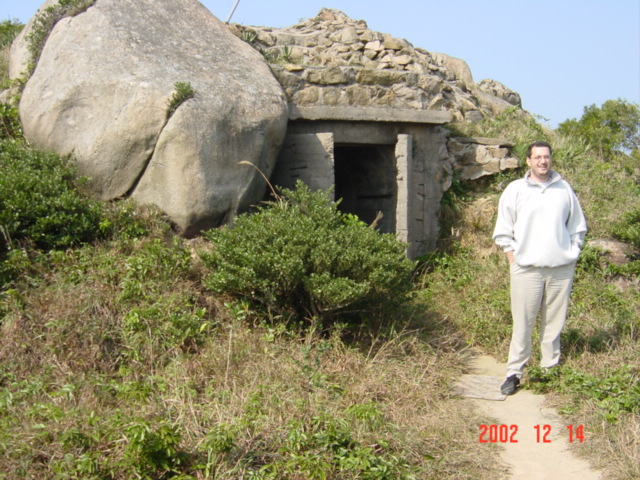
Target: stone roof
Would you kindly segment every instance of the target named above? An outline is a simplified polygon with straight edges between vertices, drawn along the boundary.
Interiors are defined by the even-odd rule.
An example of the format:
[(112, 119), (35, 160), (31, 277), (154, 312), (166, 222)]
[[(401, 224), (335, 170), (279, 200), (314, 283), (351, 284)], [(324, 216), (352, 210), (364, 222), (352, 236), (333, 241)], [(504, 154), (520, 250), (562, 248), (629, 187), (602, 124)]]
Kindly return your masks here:
[(407, 40), (370, 30), (364, 20), (353, 20), (339, 10), (323, 8), (317, 16), (292, 26), (281, 29), (231, 24), (232, 32), (261, 51), (284, 90), (290, 103), (302, 109), (313, 107), (357, 107), (448, 112), (453, 121), (478, 121), (487, 116), (492, 116), (510, 107), (521, 108), (520, 95), (494, 80), (484, 80), (476, 84), (467, 63), (460, 59), (415, 47)]

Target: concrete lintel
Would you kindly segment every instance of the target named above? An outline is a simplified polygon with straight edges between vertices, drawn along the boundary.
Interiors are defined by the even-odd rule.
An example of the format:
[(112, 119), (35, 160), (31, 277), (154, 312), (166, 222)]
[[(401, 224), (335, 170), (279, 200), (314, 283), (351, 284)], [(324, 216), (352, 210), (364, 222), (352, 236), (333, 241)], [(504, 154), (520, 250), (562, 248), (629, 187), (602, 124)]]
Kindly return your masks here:
[(320, 120), (386, 122), (401, 123), (442, 124), (450, 123), (453, 119), (452, 113), (446, 111), (434, 111), (392, 108), (368, 107), (336, 106), (320, 106), (304, 107), (293, 104), (289, 104), (289, 120)]
[(489, 146), (494, 146), (513, 147), (516, 145), (514, 143), (503, 139), (499, 139), (483, 137), (452, 137), (452, 139), (460, 143), (471, 144), (475, 144)]

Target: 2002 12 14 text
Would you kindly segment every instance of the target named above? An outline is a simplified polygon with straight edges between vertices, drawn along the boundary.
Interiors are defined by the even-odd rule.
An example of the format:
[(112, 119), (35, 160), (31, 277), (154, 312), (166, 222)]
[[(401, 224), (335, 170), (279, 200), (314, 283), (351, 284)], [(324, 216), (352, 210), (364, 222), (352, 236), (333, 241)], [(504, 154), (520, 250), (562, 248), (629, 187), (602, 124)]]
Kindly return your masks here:
[[(518, 425), (514, 424), (509, 425), (505, 424), (497, 425), (493, 424), (489, 425), (483, 424), (479, 426), (479, 443), (518, 443), (518, 436), (522, 434)], [(547, 424), (542, 425), (535, 425), (531, 434), (535, 434), (537, 443), (551, 443), (552, 426)], [(585, 439), (584, 425), (567, 425), (569, 443), (576, 441), (583, 443)]]

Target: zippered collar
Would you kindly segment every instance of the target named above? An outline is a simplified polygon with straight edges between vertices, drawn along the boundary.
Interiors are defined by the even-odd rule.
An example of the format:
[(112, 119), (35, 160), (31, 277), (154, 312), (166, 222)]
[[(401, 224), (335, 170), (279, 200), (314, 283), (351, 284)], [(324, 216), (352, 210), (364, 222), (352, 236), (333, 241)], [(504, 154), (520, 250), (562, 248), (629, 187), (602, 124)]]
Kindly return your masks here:
[(543, 190), (562, 179), (561, 175), (557, 172), (553, 170), (550, 171), (549, 181), (544, 185), (538, 182), (535, 182), (530, 179), (530, 171), (526, 172), (524, 179), (528, 185), (538, 187), (543, 189)]

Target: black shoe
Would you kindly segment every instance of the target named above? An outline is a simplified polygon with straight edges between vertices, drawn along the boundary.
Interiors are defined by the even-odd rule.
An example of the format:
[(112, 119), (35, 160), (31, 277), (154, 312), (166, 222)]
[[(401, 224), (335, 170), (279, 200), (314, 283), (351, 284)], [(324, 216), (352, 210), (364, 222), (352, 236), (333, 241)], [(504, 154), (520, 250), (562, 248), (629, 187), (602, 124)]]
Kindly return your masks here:
[(501, 393), (505, 395), (511, 395), (515, 393), (520, 384), (520, 379), (515, 374), (508, 377), (501, 387)]

